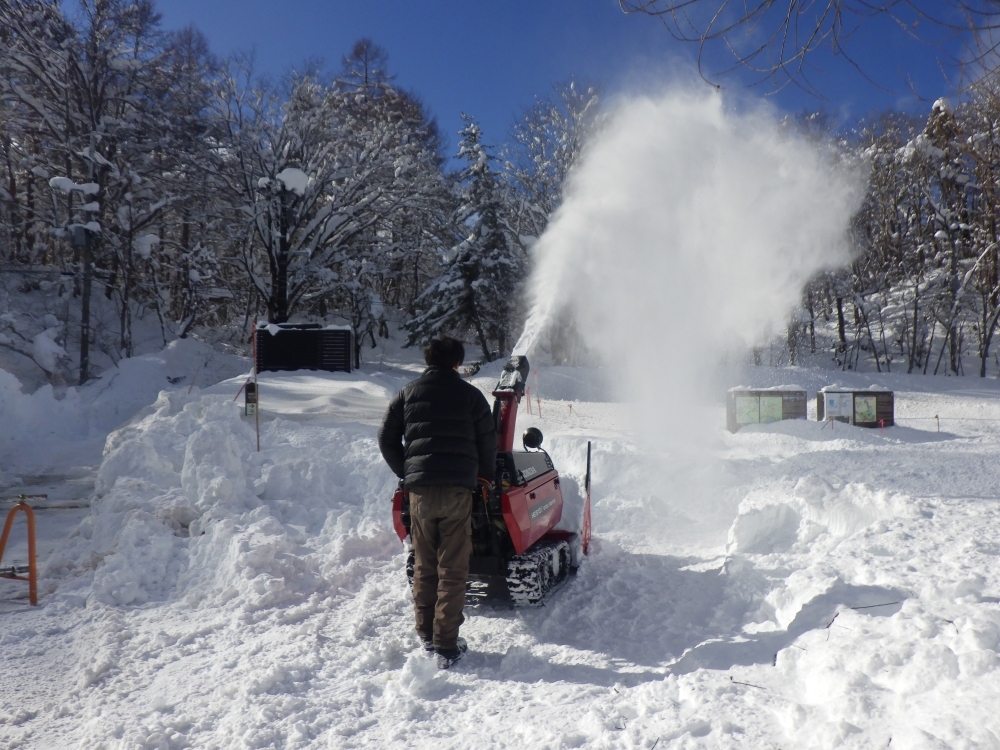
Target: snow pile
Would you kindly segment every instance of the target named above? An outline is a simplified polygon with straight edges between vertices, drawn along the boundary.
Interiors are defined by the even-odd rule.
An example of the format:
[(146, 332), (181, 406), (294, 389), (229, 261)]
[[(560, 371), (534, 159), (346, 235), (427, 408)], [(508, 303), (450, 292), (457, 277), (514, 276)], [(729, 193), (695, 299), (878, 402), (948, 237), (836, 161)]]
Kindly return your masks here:
[(306, 173), (299, 169), (295, 168), (286, 168), (276, 175), (276, 179), (288, 190), (302, 197), (309, 186), (310, 179)]
[(375, 441), (345, 428), (312, 432), (307, 436), (279, 420), (267, 424), (262, 437), (269, 450), (257, 454), (253, 427), (242, 415), (242, 407), (227, 397), (201, 394), (197, 389), (192, 394), (163, 392), (148, 413), (108, 437), (104, 460), (98, 473), (94, 508), (67, 549), (49, 561), (45, 574), (54, 577), (81, 573), (94, 576), (88, 598), (117, 607), (180, 598), (187, 606), (220, 605), (231, 600), (250, 610), (298, 602), (310, 594), (339, 567), (367, 554), (385, 556), (398, 553), (399, 546), (385, 523), (366, 520), (366, 504), (391, 496), (393, 483), (385, 471), (373, 476), (369, 467), (380, 461)]
[[(394, 711), (412, 714), (419, 710), (420, 699), (431, 700), (445, 696), (455, 688), (448, 679), (448, 675), (438, 670), (435, 660), (428, 657), (421, 652), (410, 654), (396, 679), (387, 684), (383, 699), (386, 707)], [(400, 739), (406, 736), (402, 733)]]
[(906, 496), (892, 495), (885, 490), (874, 491), (862, 484), (848, 484), (838, 487), (814, 473), (799, 478), (790, 494), (783, 493), (780, 485), (752, 491), (740, 504), (738, 515), (729, 532), (728, 549), (729, 554), (782, 552), (798, 546), (801, 550), (814, 544), (821, 535), (828, 535), (833, 542), (847, 537), (879, 520), (912, 514), (912, 502)]
[(54, 326), (44, 330), (35, 336), (32, 341), (32, 355), (39, 366), (49, 372), (55, 371), (58, 361), (68, 355), (65, 349), (55, 341), (61, 330), (61, 326)]
[(0, 444), (56, 437), (68, 438), (87, 434), (88, 420), (79, 403), (79, 395), (76, 389), (69, 389), (63, 399), (57, 400), (51, 385), (45, 385), (32, 394), (22, 394), (20, 380), (6, 370), (0, 369), (0, 421), (5, 428), (0, 435)]
[[(997, 505), (937, 500), (918, 502), (899, 496), (877, 498), (862, 487), (847, 485), (839, 491), (822, 491), (833, 517), (854, 519), (838, 529), (843, 536), (818, 537), (811, 545), (793, 543), (786, 553), (747, 554), (759, 573), (774, 575), (778, 582), (751, 616), (743, 637), (774, 654), (772, 672), (757, 671), (755, 684), (772, 694), (766, 697), (786, 743), (801, 748), (900, 746), (910, 748), (963, 747), (996, 747), (999, 724), (980, 709), (1000, 702), (1000, 608), (996, 594), (1000, 580), (995, 573), (996, 535), (979, 529), (997, 517)], [(862, 528), (858, 513), (883, 517)], [(807, 495), (816, 500), (816, 479), (807, 477)]]
[[(83, 387), (70, 387), (58, 395), (51, 385), (45, 385), (30, 394), (23, 393), (18, 378), (0, 368), (0, 420), (5, 428), (0, 435), (0, 450), (7, 443), (30, 443), (55, 439), (79, 440), (95, 434), (103, 435), (154, 401), (161, 390), (190, 387), (196, 383), (213, 383), (244, 371), (247, 365), (245, 359), (214, 351), (211, 346), (192, 339), (180, 339), (172, 342), (160, 352), (122, 360), (117, 365)], [(53, 329), (48, 329), (35, 337), (33, 347), (39, 362), (49, 362), (66, 353), (52, 339)]]
[(800, 636), (795, 647), (780, 651), (776, 660), (777, 677), (798, 700), (776, 713), (779, 723), (798, 748), (899, 746), (905, 748), (996, 747), (998, 740), (988, 721), (981, 723), (974, 718), (985, 705), (994, 705), (1000, 694), (1000, 663), (997, 658), (999, 616), (961, 616), (953, 622), (944, 621), (914, 602), (907, 602), (889, 621), (851, 610), (839, 612), (836, 622), (838, 637), (850, 632), (850, 648), (823, 628)]

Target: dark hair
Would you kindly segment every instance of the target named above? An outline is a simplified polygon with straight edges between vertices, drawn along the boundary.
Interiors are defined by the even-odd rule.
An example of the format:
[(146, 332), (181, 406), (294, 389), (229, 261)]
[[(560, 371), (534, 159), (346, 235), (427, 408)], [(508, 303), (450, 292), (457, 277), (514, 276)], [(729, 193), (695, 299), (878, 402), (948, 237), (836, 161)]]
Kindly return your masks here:
[(454, 368), (456, 366), (461, 365), (464, 360), (465, 354), (464, 346), (461, 341), (449, 336), (443, 336), (428, 342), (423, 351), (425, 362), (430, 367)]

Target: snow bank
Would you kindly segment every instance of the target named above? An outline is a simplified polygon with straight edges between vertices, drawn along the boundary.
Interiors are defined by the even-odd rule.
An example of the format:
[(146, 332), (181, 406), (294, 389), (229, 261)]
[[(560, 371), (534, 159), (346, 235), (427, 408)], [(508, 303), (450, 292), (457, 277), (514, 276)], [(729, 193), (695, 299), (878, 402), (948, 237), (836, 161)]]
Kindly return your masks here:
[[(53, 439), (80, 440), (94, 434), (103, 435), (154, 401), (161, 390), (190, 387), (194, 383), (214, 383), (244, 371), (247, 366), (245, 359), (217, 352), (210, 346), (192, 339), (180, 339), (172, 342), (160, 352), (122, 360), (95, 380), (82, 387), (69, 387), (59, 396), (50, 384), (30, 394), (22, 393), (20, 381), (12, 374), (0, 368), (0, 421), (4, 426), (0, 439), (0, 444), (44, 441)], [(47, 331), (35, 338), (35, 354), (49, 360), (63, 353)]]
[[(797, 642), (797, 647), (780, 651), (775, 661), (777, 677), (799, 701), (778, 713), (779, 722), (796, 747), (807, 748), (886, 746), (910, 748), (997, 747), (997, 738), (987, 725), (969, 719), (996, 697), (1000, 684), (997, 655), (1000, 614), (991, 611), (985, 618), (964, 616), (952, 623), (941, 620), (915, 602), (906, 602), (898, 614), (886, 620), (848, 609), (837, 614), (837, 636), (830, 638), (828, 630), (807, 632)], [(860, 695), (870, 692), (879, 696), (876, 701), (865, 700)], [(849, 648), (844, 642), (844, 633), (851, 633)], [(881, 718), (886, 723), (880, 728), (871, 727)], [(926, 717), (936, 717), (932, 725)]]
[(192, 394), (163, 392), (149, 411), (108, 437), (96, 485), (97, 500), (69, 547), (49, 561), (45, 574), (54, 578), (81, 574), (93, 577), (87, 599), (111, 605), (134, 605), (154, 601), (178, 600), (191, 607), (223, 604), (231, 600), (250, 610), (297, 602), (313, 593), (324, 579), (343, 574), (340, 568), (366, 556), (386, 557), (399, 553), (399, 544), (385, 520), (385, 504), (394, 486), (389, 471), (370, 471), (382, 463), (371, 428), (308, 429), (278, 420), (266, 424), (261, 438), (267, 450), (255, 452), (255, 434), (240, 405), (225, 396), (207, 395), (195, 389)]
[(778, 552), (790, 549), (795, 545), (810, 545), (824, 533), (836, 540), (848, 537), (878, 520), (913, 515), (913, 506), (909, 498), (883, 490), (874, 491), (862, 484), (835, 485), (815, 474), (809, 474), (797, 480), (789, 495), (774, 487), (752, 491), (739, 505), (738, 515), (729, 531), (728, 550), (729, 554)]
[(12, 374), (0, 368), (0, 422), (5, 426), (0, 435), (0, 441), (7, 442), (44, 439), (48, 437), (69, 438), (87, 434), (89, 421), (81, 408), (79, 394), (76, 389), (69, 389), (63, 399), (57, 400), (51, 385), (46, 385), (31, 394), (22, 394), (20, 381)]

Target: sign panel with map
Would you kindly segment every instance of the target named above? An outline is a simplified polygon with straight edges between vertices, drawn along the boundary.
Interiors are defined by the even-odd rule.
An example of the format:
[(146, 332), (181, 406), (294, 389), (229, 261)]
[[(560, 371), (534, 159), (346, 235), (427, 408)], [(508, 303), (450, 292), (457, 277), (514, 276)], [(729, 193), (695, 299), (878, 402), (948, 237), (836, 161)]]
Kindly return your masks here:
[(766, 424), (781, 421), (783, 417), (783, 397), (779, 395), (777, 396), (760, 396), (759, 420), (761, 424)]
[(755, 424), (760, 421), (760, 399), (756, 396), (748, 396), (738, 395), (735, 397), (736, 413), (736, 420), (738, 425)]
[(874, 395), (856, 395), (854, 399), (854, 423), (873, 423), (877, 421), (877, 397)]
[(730, 432), (734, 432), (747, 425), (776, 423), (783, 420), (807, 418), (807, 404), (806, 393), (803, 389), (792, 386), (786, 386), (756, 389), (741, 386), (729, 389), (726, 400), (726, 427)]

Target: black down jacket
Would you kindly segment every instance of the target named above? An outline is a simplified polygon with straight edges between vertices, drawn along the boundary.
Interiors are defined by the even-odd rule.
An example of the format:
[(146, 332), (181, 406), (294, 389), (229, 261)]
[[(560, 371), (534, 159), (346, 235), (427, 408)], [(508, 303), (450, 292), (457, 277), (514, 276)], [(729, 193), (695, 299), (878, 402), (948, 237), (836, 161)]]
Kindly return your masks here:
[(380, 451), (391, 469), (409, 487), (432, 486), (460, 486), (475, 489), (478, 476), (493, 480), (497, 449), (497, 435), (490, 407), (482, 392), (466, 381), (453, 369), (430, 367), (422, 376), (406, 385), (391, 402), (378, 433)]

